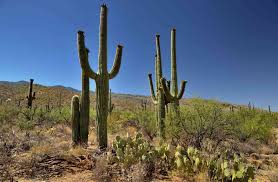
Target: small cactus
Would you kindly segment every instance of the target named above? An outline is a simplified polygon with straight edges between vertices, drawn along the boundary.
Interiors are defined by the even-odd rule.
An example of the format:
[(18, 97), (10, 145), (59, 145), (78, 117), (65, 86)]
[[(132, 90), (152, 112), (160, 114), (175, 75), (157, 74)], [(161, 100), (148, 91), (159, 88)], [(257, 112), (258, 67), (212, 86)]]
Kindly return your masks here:
[(146, 111), (147, 109), (147, 100), (141, 100), (141, 107), (142, 111)]
[(170, 106), (172, 112), (172, 109), (174, 113), (178, 115), (179, 113), (179, 101), (183, 96), (185, 89), (185, 88), (187, 81), (182, 80), (181, 84), (181, 88), (179, 92), (178, 91), (177, 74), (176, 55), (176, 29), (172, 29), (171, 34), (171, 82), (171, 86), (167, 86), (165, 77), (161, 79), (163, 90), (166, 97), (166, 100), (170, 102), (171, 103)]
[(29, 88), (29, 92), (27, 98), (26, 96), (27, 100), (27, 106), (28, 108), (32, 108), (32, 105), (33, 101), (36, 97), (35, 96), (36, 92), (33, 92), (33, 85), (34, 79), (30, 79)]
[(79, 101), (79, 97), (76, 95), (72, 97), (71, 106), (71, 115), (72, 131), (72, 145), (75, 146), (80, 144), (80, 118)]
[(96, 86), (96, 117), (97, 135), (97, 139), (99, 143), (99, 149), (103, 149), (107, 148), (107, 123), (108, 111), (109, 89), (109, 80), (114, 78), (118, 73), (120, 69), (122, 53), (122, 46), (118, 45), (115, 58), (114, 64), (110, 72), (107, 71), (107, 13), (108, 9), (107, 9), (106, 5), (102, 5), (101, 8), (100, 16), (99, 51), (98, 62), (99, 64), (97, 73), (92, 70), (89, 64), (86, 52), (84, 32), (78, 30), (77, 38), (78, 36), (78, 50), (80, 63), (83, 71), (91, 78), (95, 80)]

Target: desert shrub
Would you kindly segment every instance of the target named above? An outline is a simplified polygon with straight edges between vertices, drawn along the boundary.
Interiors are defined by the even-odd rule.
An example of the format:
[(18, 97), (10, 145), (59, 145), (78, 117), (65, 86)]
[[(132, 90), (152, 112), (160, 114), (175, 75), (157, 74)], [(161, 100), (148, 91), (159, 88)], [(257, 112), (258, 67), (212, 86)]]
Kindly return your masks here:
[(156, 131), (155, 117), (153, 112), (149, 111), (113, 111), (111, 115), (108, 118), (108, 131), (115, 133), (121, 130), (125, 122), (132, 121), (136, 123), (136, 125), (137, 129), (141, 129), (144, 133), (150, 136), (154, 136)]
[(108, 132), (112, 133), (116, 133), (116, 132), (120, 131), (120, 130), (122, 126), (121, 126), (123, 122), (122, 115), (123, 112), (121, 111), (113, 111), (108, 117), (108, 121), (107, 125), (108, 129)]
[(226, 114), (219, 105), (213, 103), (205, 104), (196, 104), (191, 107), (193, 108), (182, 108), (179, 118), (170, 118), (170, 122), (168, 117), (167, 122), (167, 127), (169, 131), (167, 133), (179, 144), (183, 146), (194, 146), (198, 148), (202, 148), (202, 144), (205, 139), (210, 139), (215, 141), (219, 143), (230, 135), (230, 121), (227, 119)]
[(155, 136), (157, 130), (156, 125), (155, 117), (155, 113), (150, 111), (137, 111), (135, 114), (136, 118), (138, 121), (140, 125), (146, 134), (152, 138), (154, 136)]
[(230, 113), (229, 117), (232, 122), (232, 129), (235, 137), (239, 138), (241, 141), (245, 141), (252, 138), (266, 143), (271, 136), (272, 134), (272, 129), (277, 123), (277, 118), (275, 114), (271, 114), (267, 112), (259, 110), (252, 110), (244, 108), (243, 108), (238, 111), (231, 113)]
[(18, 115), (20, 110), (17, 108), (11, 105), (1, 105), (0, 108), (0, 124), (9, 123), (13, 122)]

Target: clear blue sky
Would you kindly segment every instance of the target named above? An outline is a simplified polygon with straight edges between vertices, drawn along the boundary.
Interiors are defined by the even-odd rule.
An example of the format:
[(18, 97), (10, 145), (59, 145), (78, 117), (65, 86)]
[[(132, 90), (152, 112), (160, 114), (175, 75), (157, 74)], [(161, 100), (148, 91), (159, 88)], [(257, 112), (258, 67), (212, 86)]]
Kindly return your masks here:
[[(77, 0), (0, 0), (0, 80), (16, 81), (34, 78), (37, 83), (48, 85), (55, 85), (59, 84), (80, 89), (81, 85), (80, 81), (81, 69), (78, 61), (76, 45), (76, 33), (78, 29), (85, 30), (87, 45), (91, 52), (89, 61), (95, 70), (97, 65), (99, 19), (100, 3), (108, 3), (109, 12), (108, 21), (108, 60), (110, 68), (113, 61), (117, 43), (124, 44), (121, 70), (118, 76), (109, 82), (114, 92), (149, 95), (148, 72), (154, 72), (155, 36), (158, 32), (161, 36), (162, 60), (164, 75), (169, 78), (170, 74), (170, 29), (174, 26), (177, 30), (177, 52), (178, 78), (188, 80), (185, 97), (198, 97), (217, 99), (234, 103), (242, 103), (246, 104), (250, 101), (259, 107), (266, 108), (268, 104), (278, 111), (278, 0), (155, 0), (115, 0), (111, 1)], [(91, 79), (91, 90), (95, 89), (94, 83)]]

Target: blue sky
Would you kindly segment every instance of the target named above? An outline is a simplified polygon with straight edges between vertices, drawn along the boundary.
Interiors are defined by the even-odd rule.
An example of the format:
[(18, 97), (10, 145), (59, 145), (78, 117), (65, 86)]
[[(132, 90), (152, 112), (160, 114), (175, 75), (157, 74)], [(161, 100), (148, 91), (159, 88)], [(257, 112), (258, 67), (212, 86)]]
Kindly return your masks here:
[[(101, 3), (107, 3), (109, 8), (108, 23), (108, 63), (111, 68), (117, 44), (120, 43), (124, 45), (121, 70), (118, 76), (109, 82), (113, 92), (149, 95), (149, 86), (147, 76), (149, 72), (154, 72), (155, 36), (158, 32), (161, 36), (162, 60), (164, 75), (169, 78), (170, 74), (170, 29), (175, 26), (177, 30), (177, 52), (178, 78), (188, 80), (185, 97), (197, 97), (217, 99), (229, 102), (246, 104), (250, 101), (259, 107), (265, 108), (270, 104), (274, 110), (278, 110), (278, 0), (232, 0), (228, 1), (218, 0), (142, 0), (138, 1), (118, 0), (111, 1), (73, 0), (0, 0), (0, 80), (16, 81), (34, 78), (35, 82), (46, 85), (63, 85), (81, 89), (80, 78), (81, 70), (78, 60), (76, 45), (76, 32), (80, 29), (85, 31), (87, 46), (90, 50), (90, 62), (93, 68), (97, 69), (99, 14)], [(91, 90), (95, 89), (94, 83), (91, 79)]]

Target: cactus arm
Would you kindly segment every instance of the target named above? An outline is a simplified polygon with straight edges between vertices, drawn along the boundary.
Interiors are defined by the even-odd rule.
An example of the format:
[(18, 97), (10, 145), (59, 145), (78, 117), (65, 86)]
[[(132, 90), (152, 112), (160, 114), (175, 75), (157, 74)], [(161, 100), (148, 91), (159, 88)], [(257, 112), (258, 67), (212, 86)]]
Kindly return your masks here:
[(157, 103), (157, 99), (155, 95), (153, 83), (152, 78), (152, 74), (148, 74), (149, 81), (151, 94), (152, 99), (155, 105)]
[(36, 92), (34, 92), (32, 98), (32, 99), (36, 99)]
[(93, 79), (96, 79), (98, 75), (92, 70), (89, 64), (88, 59), (88, 51), (85, 46), (84, 33), (85, 32), (79, 31), (78, 30), (77, 37), (78, 41), (77, 42), (78, 52), (80, 63), (82, 68), (89, 77)]
[(167, 86), (166, 79), (165, 78), (161, 78), (161, 83), (163, 90), (164, 93), (167, 101), (172, 102), (176, 100), (176, 98), (175, 97), (171, 95), (170, 91)]
[(181, 89), (177, 97), (178, 100), (182, 98), (185, 90), (185, 88), (187, 81), (183, 80), (182, 80), (180, 89)]
[(111, 71), (109, 73), (109, 79), (113, 79), (118, 73), (120, 69), (121, 63), (122, 54), (122, 50), (123, 46), (119, 45), (117, 47), (115, 58)]

